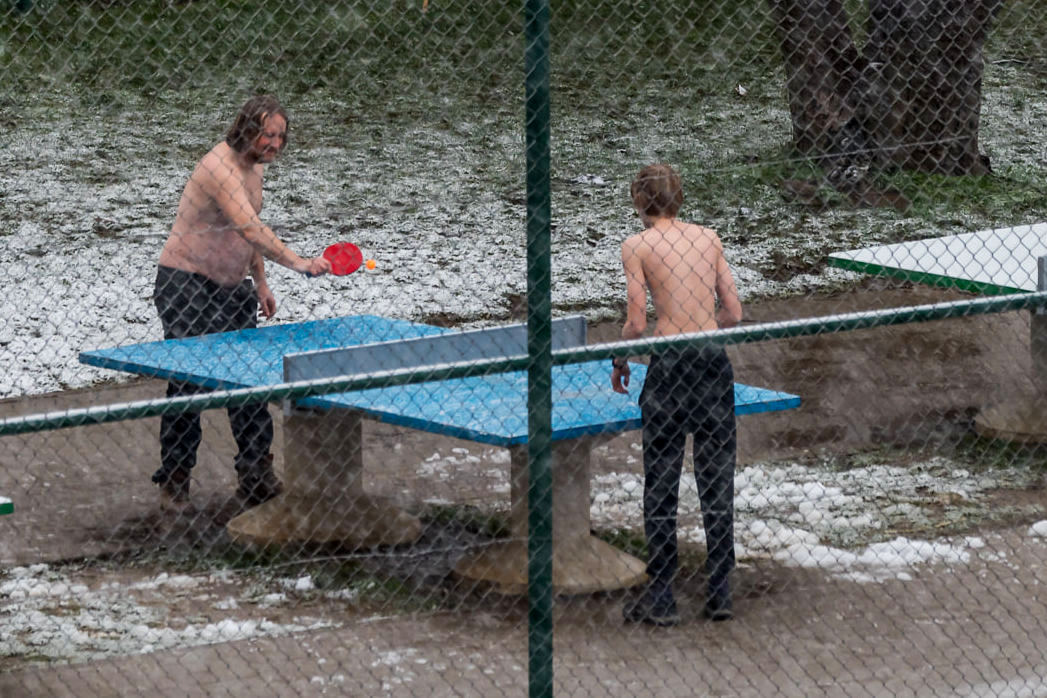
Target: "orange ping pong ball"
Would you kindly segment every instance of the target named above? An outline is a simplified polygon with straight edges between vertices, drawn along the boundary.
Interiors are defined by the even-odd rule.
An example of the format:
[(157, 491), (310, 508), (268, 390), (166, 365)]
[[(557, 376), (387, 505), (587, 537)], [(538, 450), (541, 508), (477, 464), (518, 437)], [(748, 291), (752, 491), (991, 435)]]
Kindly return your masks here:
[(365, 265), (368, 270), (372, 270), (376, 268), (376, 263), (374, 259), (370, 259), (366, 260)]

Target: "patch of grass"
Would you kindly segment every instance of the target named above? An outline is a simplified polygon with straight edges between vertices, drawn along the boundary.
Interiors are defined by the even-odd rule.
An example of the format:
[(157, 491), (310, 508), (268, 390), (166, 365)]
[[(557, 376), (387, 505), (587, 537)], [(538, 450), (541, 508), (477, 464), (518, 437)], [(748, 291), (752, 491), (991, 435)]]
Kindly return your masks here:
[(497, 539), (508, 538), (511, 534), (510, 522), (507, 515), (499, 513), (490, 514), (482, 512), (475, 508), (466, 506), (429, 505), (423, 513), (423, 518), (427, 523), (445, 526), (451, 524), (459, 526), (464, 530), (488, 538)]
[(309, 557), (306, 552), (299, 554), (289, 548), (274, 546), (243, 546), (231, 543), (219, 544), (210, 542), (203, 546), (181, 545), (170, 547), (149, 547), (109, 556), (78, 561), (82, 567), (96, 567), (103, 569), (110, 565), (148, 570), (154, 568), (169, 573), (196, 574), (227, 570), (237, 573), (247, 573), (258, 570), (281, 570), (281, 574), (291, 575), (295, 569), (308, 562)]
[[(197, 89), (202, 85), (245, 88), (249, 90), (301, 94), (319, 87), (353, 88), (345, 94), (369, 101), (396, 91), (398, 77), (451, 67), (464, 78), (476, 71), (459, 70), (465, 66), (510, 73), (508, 48), (514, 59), (520, 54), (519, 42), (510, 41), (517, 11), (496, 3), (479, 8), (467, 3), (451, 3), (428, 16), (403, 6), (391, 11), (387, 3), (359, 4), (307, 1), (290, 4), (273, 0), (237, 3), (144, 1), (132, 3), (54, 2), (39, 0), (30, 14), (0, 13), (0, 40), (9, 48), (0, 55), (0, 66), (8, 77), (18, 78), (29, 88), (33, 73), (42, 71), (53, 80), (102, 90), (130, 88), (149, 95), (169, 90)], [(444, 87), (454, 89), (462, 80), (444, 80)]]
[[(594, 536), (630, 555), (642, 560), (646, 560), (648, 555), (645, 536), (642, 531), (636, 531), (625, 529), (615, 529), (611, 530), (597, 530), (592, 532)], [(681, 541), (678, 548), (679, 564), (678, 576), (680, 580), (704, 575), (704, 566), (707, 555), (706, 546), (702, 544), (697, 544)]]
[[(649, 98), (653, 86), (659, 93), (659, 105), (720, 92), (725, 77), (739, 83), (760, 82), (777, 59), (778, 49), (765, 3), (752, 0), (729, 4), (716, 0), (699, 0), (695, 2), (652, 5), (630, 3), (564, 2), (555, 7), (551, 28), (556, 90), (571, 94), (612, 89), (617, 95), (622, 109), (632, 100)], [(745, 41), (737, 40), (744, 33)]]
[(965, 465), (975, 471), (1002, 468), (1023, 468), (1047, 474), (1047, 443), (1026, 443), (983, 437), (973, 432), (958, 444), (954, 457), (963, 461)]
[[(330, 592), (348, 592), (347, 600), (356, 606), (375, 611), (406, 613), (432, 610), (440, 607), (444, 596), (434, 589), (419, 595), (417, 586), (396, 576), (371, 569), (359, 558), (333, 554), (313, 556), (304, 551), (300, 554), (274, 548), (249, 549), (236, 546), (213, 546), (205, 551), (201, 550), (171, 552), (158, 550), (142, 555), (87, 559), (65, 565), (70, 571), (140, 568), (150, 573), (185, 574), (212, 574), (226, 569), (237, 573), (239, 586), (257, 596), (278, 591), (290, 591), (307, 601), (315, 595)], [(273, 585), (275, 577), (293, 579), (306, 576), (311, 577), (313, 588), (300, 593)], [(52, 610), (52, 615), (76, 615), (78, 607), (74, 604)]]
[[(0, 12), (0, 69), (6, 77), (0, 91), (0, 114), (16, 107), (22, 96), (54, 89), (76, 93), (84, 111), (105, 113), (135, 108), (125, 92), (150, 100), (161, 98), (183, 109), (231, 110), (247, 92), (274, 91), (293, 103), (310, 94), (323, 95), (333, 121), (309, 126), (320, 131), (346, 127), (399, 130), (409, 123), (439, 129), (497, 111), (517, 120), (522, 109), (523, 17), (519, 6), (502, 3), (441, 3), (423, 15), (417, 2), (252, 1), (232, 3), (149, 0), (127, 2), (35, 0), (30, 13)], [(701, 145), (719, 127), (745, 120), (761, 130), (761, 109), (785, 107), (778, 42), (766, 1), (693, 0), (654, 5), (593, 0), (565, 0), (552, 6), (551, 45), (553, 119), (565, 113), (590, 119), (595, 142), (585, 155), (617, 162), (649, 111), (655, 119), (674, 112), (695, 114), (691, 132), (680, 132), (680, 152), (658, 154), (681, 167), (688, 200), (702, 202), (707, 217), (722, 218), (755, 201), (772, 197), (782, 179), (817, 177), (817, 167), (782, 152), (780, 144), (732, 143), (729, 162), (711, 162)], [(1042, 209), (1043, 173), (1002, 171), (993, 177), (956, 180), (900, 174), (890, 181), (914, 201), (913, 216), (933, 223), (966, 212), (1004, 220)], [(1047, 32), (1047, 12), (1034, 0), (1007, 3), (990, 35), (988, 50), (1022, 66), (1046, 64), (1041, 37)], [(855, 40), (861, 44), (868, 5), (862, 0), (847, 0)], [(748, 85), (745, 103), (731, 102), (735, 84)]]
[(304, 562), (297, 570), (298, 576), (310, 575), (317, 590), (321, 592), (335, 592), (350, 593), (353, 604), (387, 613), (393, 610), (402, 613), (407, 613), (432, 610), (440, 606), (441, 595), (433, 591), (419, 595), (417, 586), (406, 582), (392, 575), (383, 575), (368, 570), (356, 560), (334, 559)]
[(1020, 62), (1028, 67), (1031, 73), (1039, 77), (1041, 87), (1047, 83), (1047, 54), (1045, 54), (1042, 37), (1047, 36), (1047, 15), (1041, 0), (1011, 0), (1001, 4), (1001, 8), (987, 41), (986, 48), (989, 54)]
[(1020, 218), (1024, 214), (1041, 212), (1045, 193), (1042, 173), (1005, 167), (998, 173), (988, 175), (955, 177), (908, 171), (900, 171), (887, 178), (887, 182), (907, 195), (912, 200), (912, 208), (909, 214), (933, 223), (952, 223), (958, 212), (967, 212), (993, 219), (1004, 220)]
[(1009, 504), (998, 500), (989, 505), (983, 502), (971, 504), (943, 501), (936, 504), (923, 506), (920, 517), (894, 517), (888, 520), (885, 527), (871, 535), (866, 534), (858, 544), (863, 545), (890, 540), (898, 536), (932, 539), (937, 539), (944, 536), (958, 536), (978, 534), (990, 529), (1024, 525), (1042, 518), (1047, 511), (1044, 506), (1031, 504)]
[(647, 553), (646, 541), (642, 532), (625, 529), (615, 529), (611, 530), (599, 530), (593, 531), (593, 535), (607, 543), (629, 554), (642, 559), (646, 559)]
[(224, 546), (210, 546), (206, 554), (198, 558), (188, 554), (183, 560), (189, 564), (203, 564), (208, 566), (240, 571), (255, 569), (267, 569), (284, 568), (297, 564), (297, 558), (286, 550), (275, 546), (255, 546), (249, 547), (229, 544)]

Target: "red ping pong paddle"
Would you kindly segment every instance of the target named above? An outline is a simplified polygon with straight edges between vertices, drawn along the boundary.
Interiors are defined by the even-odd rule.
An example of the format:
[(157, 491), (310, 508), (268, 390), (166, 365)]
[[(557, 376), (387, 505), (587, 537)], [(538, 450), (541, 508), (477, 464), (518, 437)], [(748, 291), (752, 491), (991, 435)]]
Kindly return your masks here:
[(353, 273), (361, 266), (363, 259), (360, 249), (355, 244), (347, 242), (339, 242), (329, 246), (324, 250), (323, 255), (331, 264), (331, 275), (342, 276)]

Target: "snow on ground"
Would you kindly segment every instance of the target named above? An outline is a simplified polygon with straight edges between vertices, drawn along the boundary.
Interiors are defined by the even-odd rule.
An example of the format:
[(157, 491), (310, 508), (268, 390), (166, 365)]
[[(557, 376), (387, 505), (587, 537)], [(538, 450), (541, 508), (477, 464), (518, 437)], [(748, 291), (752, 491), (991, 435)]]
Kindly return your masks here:
[(1028, 536), (1034, 536), (1047, 538), (1047, 521), (1039, 521), (1030, 526), (1027, 532)]
[[(908, 578), (922, 565), (967, 562), (973, 550), (984, 548), (984, 540), (974, 537), (945, 541), (912, 540), (898, 536), (867, 545), (865, 541), (882, 538), (898, 524), (913, 527), (932, 524), (930, 508), (947, 499), (975, 503), (985, 490), (1026, 485), (1028, 474), (1015, 470), (974, 473), (947, 458), (937, 457), (905, 467), (880, 463), (844, 470), (785, 462), (751, 464), (739, 470), (735, 476), (736, 554), (739, 559), (772, 559), (789, 566), (819, 568), (837, 577), (863, 583)], [(642, 531), (642, 475), (634, 471), (592, 475), (591, 522), (596, 530)], [(453, 482), (461, 469), (488, 477), (487, 490), (508, 493), (510, 485), (506, 470), (498, 465), (506, 460), (496, 448), (474, 453), (460, 446), (449, 454), (435, 453), (418, 466), (420, 475)], [(678, 532), (682, 543), (704, 546), (705, 540), (696, 485), (689, 466), (685, 466), (680, 491)], [(1031, 525), (1028, 537), (1047, 536), (1047, 522)], [(475, 503), (479, 508), (492, 507), (490, 500)], [(997, 553), (983, 550), (983, 557)]]
[[(52, 111), (35, 119), (31, 108), (0, 150), (0, 287), (5, 288), (0, 334), (0, 398), (80, 387), (115, 378), (113, 372), (80, 365), (76, 357), (81, 350), (159, 339), (162, 335), (151, 301), (155, 265), (191, 165), (221, 133), (190, 115), (157, 112), (154, 104), (146, 113), (131, 111), (108, 116), (100, 134), (98, 121)], [(363, 313), (417, 320), (436, 312), (480, 322), (506, 316), (510, 297), (526, 293), (524, 208), (513, 193), (523, 187), (522, 150), (511, 132), (480, 148), (468, 123), (453, 132), (414, 127), (393, 142), (315, 142), (292, 147), (267, 173), (264, 217), (296, 251), (309, 256), (339, 238), (350, 239), (378, 263), (375, 272), (307, 280), (270, 262), (267, 269), (281, 308), (273, 323)], [(572, 198), (557, 207), (553, 255), (554, 303), (585, 309), (593, 317), (620, 306), (623, 298), (618, 244), (637, 224), (628, 204), (624, 178), (578, 171), (567, 186)], [(142, 132), (154, 129), (160, 138), (171, 137), (171, 122), (182, 132), (202, 134), (191, 147), (178, 141), (166, 145), (186, 152), (179, 162), (143, 153)], [(803, 279), (787, 284), (766, 282), (759, 273), (739, 263), (738, 274), (743, 296), (802, 288)], [(729, 252), (739, 261), (755, 258), (753, 249)], [(584, 197), (585, 207), (570, 204), (574, 196)]]
[[(206, 575), (170, 575), (163, 573), (153, 578), (130, 584), (103, 583), (93, 589), (44, 564), (7, 569), (0, 578), (0, 656), (36, 656), (56, 660), (88, 660), (117, 655), (148, 653), (167, 649), (285, 634), (336, 625), (332, 621), (306, 617), (296, 618), (290, 623), (273, 622), (264, 617), (231, 615), (243, 606), (252, 606), (262, 610), (288, 600), (281, 593), (259, 593), (256, 589), (240, 587), (240, 598), (215, 595), (215, 585), (228, 586), (234, 579), (231, 573), (216, 572)], [(215, 612), (227, 612), (231, 617), (212, 622), (170, 617), (170, 606), (180, 598), (193, 597), (196, 602), (209, 604)], [(276, 580), (275, 585), (289, 585), (299, 593), (312, 586), (300, 580)]]

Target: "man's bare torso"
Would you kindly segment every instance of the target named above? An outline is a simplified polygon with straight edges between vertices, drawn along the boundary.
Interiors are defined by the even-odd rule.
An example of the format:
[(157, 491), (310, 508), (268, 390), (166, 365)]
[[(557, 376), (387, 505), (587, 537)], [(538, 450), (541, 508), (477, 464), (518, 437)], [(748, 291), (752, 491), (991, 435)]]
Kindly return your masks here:
[(213, 191), (215, 187), (243, 188), (256, 216), (262, 208), (262, 164), (247, 168), (237, 160), (235, 152), (224, 142), (215, 146), (200, 162), (190, 177), (183, 192), (172, 229), (159, 260), (161, 265), (203, 275), (224, 286), (232, 286), (241, 282), (247, 274), (255, 251), (216, 203)]
[(657, 318), (654, 335), (661, 336), (712, 330), (717, 329), (716, 310), (716, 284), (718, 265), (722, 252), (718, 238), (712, 230), (693, 224), (674, 221), (673, 225), (649, 228), (627, 242), (642, 261), (643, 274), (656, 310)]

